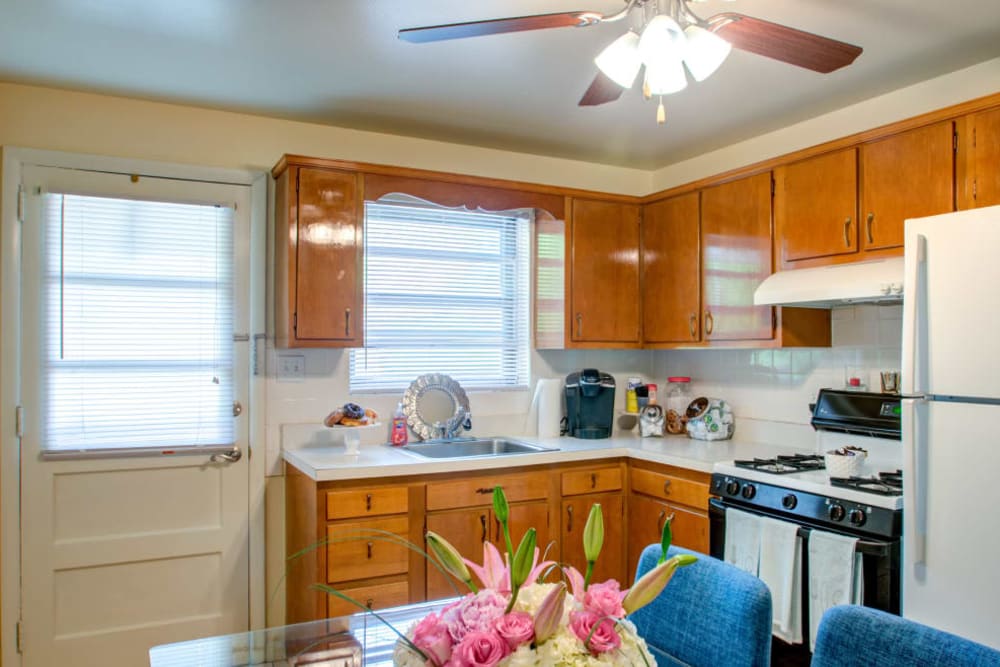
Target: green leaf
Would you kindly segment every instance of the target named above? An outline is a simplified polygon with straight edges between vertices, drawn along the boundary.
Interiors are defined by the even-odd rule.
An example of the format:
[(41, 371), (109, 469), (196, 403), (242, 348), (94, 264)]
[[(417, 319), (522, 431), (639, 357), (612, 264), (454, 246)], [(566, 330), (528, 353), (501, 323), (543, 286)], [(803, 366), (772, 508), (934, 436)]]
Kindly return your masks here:
[(667, 558), (667, 553), (672, 541), (672, 532), (671, 525), (675, 516), (674, 512), (664, 521), (661, 538), (661, 555), (658, 561), (658, 564), (662, 564)]

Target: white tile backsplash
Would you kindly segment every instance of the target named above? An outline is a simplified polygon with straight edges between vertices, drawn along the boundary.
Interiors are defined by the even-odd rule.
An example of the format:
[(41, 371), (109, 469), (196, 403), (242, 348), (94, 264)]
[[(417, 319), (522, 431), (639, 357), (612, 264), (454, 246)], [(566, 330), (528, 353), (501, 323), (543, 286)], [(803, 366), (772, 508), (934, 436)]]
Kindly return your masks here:
[[(532, 377), (561, 377), (587, 366), (611, 373), (617, 381), (616, 408), (623, 409), (627, 377), (634, 375), (658, 384), (662, 396), (669, 375), (691, 375), (693, 393), (728, 399), (738, 418), (798, 424), (808, 424), (808, 405), (821, 387), (843, 387), (848, 366), (864, 374), (871, 388), (879, 390), (879, 370), (899, 370), (901, 355), (901, 311), (899, 307), (866, 305), (834, 309), (832, 316), (833, 347), (827, 348), (764, 350), (721, 349), (652, 351), (648, 350), (588, 350), (536, 351), (532, 356)], [(402, 394), (349, 395), (349, 351), (321, 349), (295, 350), (305, 358), (304, 379), (300, 382), (280, 382), (275, 376), (277, 355), (287, 351), (269, 348), (267, 372), (267, 474), (281, 474), (280, 455), (282, 445), (289, 446), (295, 433), (312, 433), (329, 411), (349, 400), (376, 410), (387, 422)], [(469, 392), (474, 435), (521, 434), (534, 390), (517, 391)], [(388, 430), (374, 429), (363, 434), (364, 442), (384, 440)]]

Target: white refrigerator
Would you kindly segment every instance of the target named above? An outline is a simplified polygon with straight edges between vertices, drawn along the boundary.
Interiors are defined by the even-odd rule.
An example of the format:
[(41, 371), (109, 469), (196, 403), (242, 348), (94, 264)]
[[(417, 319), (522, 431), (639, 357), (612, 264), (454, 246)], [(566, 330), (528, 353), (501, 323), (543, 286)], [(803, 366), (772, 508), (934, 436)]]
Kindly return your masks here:
[(902, 360), (904, 475), (904, 521), (902, 603), (903, 616), (1000, 649), (1000, 206), (910, 220), (905, 225), (905, 270)]

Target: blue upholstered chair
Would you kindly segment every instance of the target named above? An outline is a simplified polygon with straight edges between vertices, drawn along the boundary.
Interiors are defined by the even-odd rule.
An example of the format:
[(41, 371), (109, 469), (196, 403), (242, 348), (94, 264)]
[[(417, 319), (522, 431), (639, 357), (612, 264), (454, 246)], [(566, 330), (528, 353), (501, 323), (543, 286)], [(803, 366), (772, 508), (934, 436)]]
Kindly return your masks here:
[(891, 614), (860, 606), (841, 606), (832, 608), (821, 618), (811, 667), (1000, 667), (1000, 652), (957, 636)]
[[(770, 664), (772, 617), (771, 597), (767, 586), (757, 578), (715, 558), (677, 547), (670, 547), (668, 557), (682, 552), (695, 555), (700, 559), (692, 565), (678, 569), (662, 594), (655, 600), (630, 616), (661, 666), (686, 665), (693, 667), (765, 667)], [(661, 550), (660, 545), (651, 545), (644, 550), (639, 560), (637, 578), (657, 565)]]

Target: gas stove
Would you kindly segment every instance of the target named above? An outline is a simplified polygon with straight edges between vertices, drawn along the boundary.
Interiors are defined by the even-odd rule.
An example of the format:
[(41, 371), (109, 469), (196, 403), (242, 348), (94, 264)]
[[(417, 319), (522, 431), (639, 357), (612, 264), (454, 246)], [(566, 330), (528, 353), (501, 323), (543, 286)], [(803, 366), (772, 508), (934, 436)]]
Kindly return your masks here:
[[(726, 505), (815, 527), (851, 534), (896, 538), (901, 534), (902, 516), (902, 490), (899, 398), (884, 395), (823, 389), (817, 399), (811, 422), (817, 433), (816, 441), (811, 443), (813, 450), (769, 459), (738, 460), (714, 464), (711, 491)], [(825, 469), (823, 452), (845, 446), (864, 448), (868, 453), (859, 476), (850, 478), (831, 477)]]

